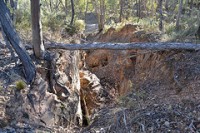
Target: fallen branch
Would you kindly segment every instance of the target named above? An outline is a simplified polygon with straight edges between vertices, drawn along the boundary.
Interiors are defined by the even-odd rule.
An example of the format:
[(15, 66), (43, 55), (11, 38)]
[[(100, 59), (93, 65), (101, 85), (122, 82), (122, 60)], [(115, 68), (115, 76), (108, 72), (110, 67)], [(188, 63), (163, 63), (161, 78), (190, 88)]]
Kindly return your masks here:
[(200, 44), (184, 43), (165, 43), (159, 42), (161, 43), (96, 43), (78, 44), (70, 44), (54, 43), (50, 43), (45, 45), (47, 49), (57, 49), (74, 50), (87, 50), (94, 49), (92, 50), (99, 49), (118, 50), (125, 50), (138, 49), (155, 50), (200, 50)]

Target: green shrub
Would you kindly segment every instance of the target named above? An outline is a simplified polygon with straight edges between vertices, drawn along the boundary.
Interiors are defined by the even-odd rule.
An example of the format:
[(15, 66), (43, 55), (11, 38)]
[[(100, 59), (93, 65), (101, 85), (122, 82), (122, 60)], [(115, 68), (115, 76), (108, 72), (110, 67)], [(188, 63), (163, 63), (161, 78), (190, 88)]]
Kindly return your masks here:
[(175, 23), (169, 23), (171, 24), (166, 24), (165, 27), (165, 32), (167, 35), (171, 35), (174, 31), (175, 33), (176, 26), (175, 28)]
[(30, 12), (26, 11), (23, 11), (19, 9), (16, 11), (16, 17), (15, 24), (17, 29), (21, 29), (25, 30), (30, 31), (31, 27), (31, 16)]
[(85, 24), (83, 20), (76, 20), (74, 24), (75, 25), (66, 25), (64, 28), (64, 32), (65, 32), (71, 36), (74, 36), (72, 35), (76, 34), (80, 32), (83, 32), (85, 29)]
[(72, 25), (66, 25), (65, 29), (63, 30), (70, 35), (71, 36), (72, 36), (77, 33), (76, 27)]
[(84, 20), (76, 20), (74, 24), (75, 27), (77, 32), (83, 32), (85, 29), (85, 24)]
[(144, 19), (140, 19), (138, 23), (140, 26), (141, 24), (141, 26), (145, 31), (152, 32), (158, 32), (159, 31), (158, 28), (158, 21), (157, 21), (153, 18), (142, 18)]
[(42, 10), (41, 16), (42, 24), (44, 28), (51, 29), (51, 31), (58, 31), (60, 30), (60, 26), (61, 28), (63, 24), (64, 25), (66, 18), (66, 14), (62, 12), (52, 12), (54, 13), (47, 11), (49, 10)]

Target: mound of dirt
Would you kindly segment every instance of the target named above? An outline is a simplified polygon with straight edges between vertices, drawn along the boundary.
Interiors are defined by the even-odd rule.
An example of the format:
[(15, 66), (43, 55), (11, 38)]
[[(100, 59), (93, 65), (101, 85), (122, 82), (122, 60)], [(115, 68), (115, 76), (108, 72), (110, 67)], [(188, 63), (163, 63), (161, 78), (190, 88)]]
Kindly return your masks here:
[(90, 35), (86, 38), (90, 41), (105, 42), (117, 42), (121, 43), (136, 42), (154, 42), (158, 40), (159, 36), (158, 34), (152, 33), (147, 33), (143, 30), (141, 30), (140, 26), (136, 25), (128, 24), (126, 25), (120, 29), (116, 30), (116, 29), (112, 27), (108, 29), (105, 33), (101, 34), (94, 35)]

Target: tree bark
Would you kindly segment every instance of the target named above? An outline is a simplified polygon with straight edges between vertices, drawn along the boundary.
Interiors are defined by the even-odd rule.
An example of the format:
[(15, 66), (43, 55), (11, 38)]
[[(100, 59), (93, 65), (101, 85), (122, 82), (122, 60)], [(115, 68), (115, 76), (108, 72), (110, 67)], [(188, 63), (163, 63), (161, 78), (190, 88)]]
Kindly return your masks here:
[(32, 26), (32, 42), (34, 53), (37, 58), (43, 58), (43, 54), (45, 50), (44, 48), (42, 34), (41, 24), (40, 15), (40, 0), (31, 0), (31, 10)]
[(88, 0), (84, 0), (85, 2), (85, 15), (84, 13), (85, 17), (84, 18), (86, 24), (86, 17), (88, 10), (89, 3)]
[(163, 3), (163, 0), (159, 0), (159, 11), (160, 15), (159, 28), (160, 31), (163, 31), (163, 11), (162, 7)]
[[(2, 33), (2, 34), (7, 47), (9, 50), (11, 54), (11, 60), (12, 58), (15, 62), (15, 64), (17, 64), (17, 60), (15, 58), (15, 54), (13, 49), (10, 44), (10, 42), (9, 42), (7, 37), (4, 32), (3, 30)], [(1, 28), (1, 24), (0, 22), (0, 26)]]
[(119, 18), (119, 22), (122, 22), (123, 12), (123, 0), (120, 0), (120, 11)]
[(140, 20), (141, 16), (141, 0), (136, 0), (137, 6), (137, 16)]
[(17, 7), (18, 0), (13, 1), (15, 0), (9, 0), (9, 2), (7, 0), (7, 5), (9, 3), (9, 4), (11, 8), (10, 11), (11, 9), (10, 13), (11, 15), (11, 19), (13, 22), (16, 18), (15, 14)]
[(99, 32), (103, 31), (104, 27), (105, 15), (105, 1), (104, 0), (100, 0), (100, 14), (99, 18), (100, 16), (99, 20), (100, 18), (99, 27)]
[(2, 26), (2, 30), (3, 30), (8, 39), (8, 40), (12, 46), (22, 62), (22, 63), (24, 67), (26, 80), (29, 85), (33, 81), (35, 77), (36, 71), (35, 67), (29, 55), (27, 54), (25, 49), (17, 33), (14, 28), (13, 23), (12, 25), (11, 19), (9, 15), (9, 11), (4, 2), (2, 1), (4, 0), (0, 0), (0, 21)]
[(65, 13), (67, 17), (68, 14), (68, 0), (65, 0)]
[(189, 15), (191, 15), (193, 7), (193, 0), (191, 0), (189, 4), (190, 10), (189, 11)]
[(74, 50), (95, 50), (99, 49), (116, 50), (124, 50), (139, 49), (156, 50), (200, 50), (200, 44), (184, 43), (165, 43), (159, 42), (161, 43), (98, 43), (80, 44), (69, 44), (53, 43), (47, 44), (46, 47), (48, 49), (57, 49)]
[(72, 14), (71, 18), (70, 25), (73, 25), (75, 12), (74, 9), (74, 2), (75, 1), (71, 0), (71, 8)]
[(103, 30), (104, 26), (104, 19), (105, 15), (104, 17), (104, 11), (101, 11), (105, 9), (106, 8), (101, 5), (104, 4), (104, 0), (100, 0), (100, 2), (97, 1), (99, 0), (94, 0), (92, 1), (91, 1), (97, 15), (98, 23), (98, 29), (99, 33)]
[(179, 8), (176, 22), (176, 30), (179, 30), (180, 28), (180, 20), (182, 12), (183, 0), (180, 0), (179, 4)]

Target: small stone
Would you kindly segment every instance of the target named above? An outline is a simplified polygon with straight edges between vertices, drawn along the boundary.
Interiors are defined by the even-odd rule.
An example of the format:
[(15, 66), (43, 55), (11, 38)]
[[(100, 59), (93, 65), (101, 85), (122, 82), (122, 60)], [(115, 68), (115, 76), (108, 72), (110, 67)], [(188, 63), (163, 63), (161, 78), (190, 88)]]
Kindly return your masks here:
[(164, 124), (166, 127), (170, 127), (170, 123), (167, 121), (166, 120)]
[(152, 114), (149, 112), (147, 112), (146, 115), (149, 116)]
[(160, 105), (158, 104), (154, 104), (154, 107), (158, 107)]

